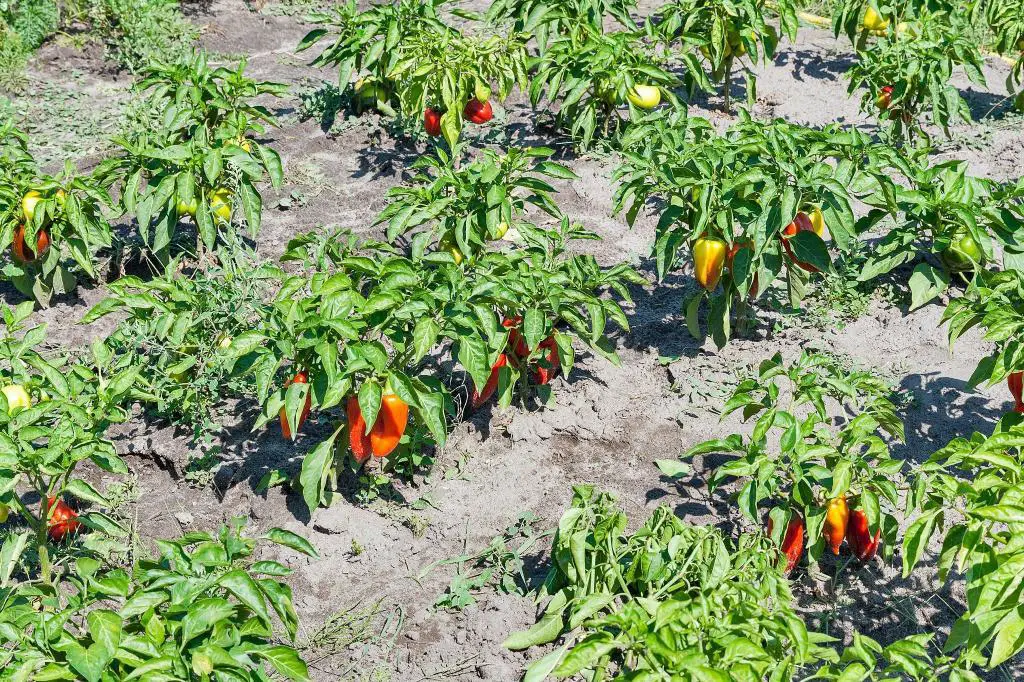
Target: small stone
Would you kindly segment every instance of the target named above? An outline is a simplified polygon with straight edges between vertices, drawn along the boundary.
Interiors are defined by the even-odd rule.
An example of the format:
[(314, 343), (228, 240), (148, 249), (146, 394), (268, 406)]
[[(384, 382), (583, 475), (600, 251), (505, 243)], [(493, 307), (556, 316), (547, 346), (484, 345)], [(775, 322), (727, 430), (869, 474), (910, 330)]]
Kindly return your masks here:
[(463, 645), (467, 642), (468, 638), (468, 634), (465, 629), (461, 629), (455, 632), (455, 640), (458, 645)]
[(405, 633), (406, 638), (414, 642), (418, 642), (420, 638), (420, 634), (417, 630), (412, 630)]
[(181, 526), (187, 526), (192, 524), (194, 520), (193, 516), (190, 512), (186, 511), (176, 512), (174, 516)]

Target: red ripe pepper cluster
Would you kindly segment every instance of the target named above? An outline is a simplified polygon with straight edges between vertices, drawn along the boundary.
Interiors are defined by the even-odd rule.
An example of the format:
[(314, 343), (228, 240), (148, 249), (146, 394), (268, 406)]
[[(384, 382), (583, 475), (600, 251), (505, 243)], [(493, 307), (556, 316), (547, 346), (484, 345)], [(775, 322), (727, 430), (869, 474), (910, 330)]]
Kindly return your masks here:
[(356, 396), (350, 396), (346, 406), (351, 450), (356, 461), (361, 464), (367, 461), (371, 455), (380, 458), (387, 457), (396, 449), (407, 427), (410, 407), (398, 396), (390, 392), (385, 392), (374, 424), (368, 429)]
[[(368, 460), (371, 455), (381, 458), (388, 456), (396, 449), (408, 425), (409, 407), (400, 397), (390, 391), (385, 391), (376, 419), (372, 427), (367, 429), (356, 395), (349, 396), (346, 407), (351, 450), (357, 462), (361, 464)], [(294, 437), (287, 420), (285, 407), (279, 413), (283, 437), (290, 440)], [(301, 429), (311, 410), (311, 396), (307, 395), (306, 401), (297, 423), (296, 430)], [(308, 377), (305, 372), (300, 371), (285, 385), (308, 384)]]
[[(834, 553), (838, 556), (841, 543), (845, 539), (854, 557), (861, 562), (867, 562), (876, 555), (880, 542), (880, 528), (872, 536), (866, 514), (860, 509), (848, 510), (845, 495), (830, 501), (823, 530), (827, 543)], [(786, 561), (786, 573), (790, 572), (799, 562), (804, 550), (805, 525), (803, 519), (798, 515), (792, 515), (780, 549)], [(771, 534), (773, 526), (770, 517), (767, 526), (768, 533)]]
[[(474, 389), (471, 399), (472, 408), (478, 408), (487, 402), (494, 394), (498, 386), (501, 368), (510, 365), (518, 367), (529, 357), (531, 351), (525, 339), (519, 330), (522, 320), (521, 315), (503, 319), (502, 325), (510, 331), (505, 352), (500, 354), (493, 365), (489, 378), (480, 392)], [(538, 346), (543, 351), (540, 361), (531, 368), (531, 377), (537, 385), (546, 385), (557, 375), (560, 365), (560, 359), (556, 341), (553, 335), (540, 342)]]

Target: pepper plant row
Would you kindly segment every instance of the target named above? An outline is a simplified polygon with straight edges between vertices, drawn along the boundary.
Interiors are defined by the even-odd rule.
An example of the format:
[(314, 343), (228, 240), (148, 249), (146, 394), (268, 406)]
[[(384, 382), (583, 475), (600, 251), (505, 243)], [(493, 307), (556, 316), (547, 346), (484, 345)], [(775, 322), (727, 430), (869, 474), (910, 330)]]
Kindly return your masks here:
[[(659, 279), (678, 267), (689, 249), (695, 278), (701, 289), (685, 304), (688, 328), (695, 337), (702, 338), (699, 313), (702, 301), (711, 299), (706, 325), (719, 348), (727, 343), (735, 326), (742, 331), (750, 324), (752, 302), (769, 298), (776, 281), (783, 280), (789, 304), (798, 308), (814, 275), (834, 268), (825, 238), (841, 253), (848, 253), (858, 240), (875, 237), (877, 245), (860, 266), (858, 281), (871, 281), (907, 264), (916, 264), (908, 280), (913, 309), (944, 293), (956, 277), (967, 282), (972, 274), (1001, 259), (1005, 268), (1019, 266), (1024, 225), (1024, 180), (1001, 183), (969, 175), (964, 161), (931, 162), (922, 151), (883, 145), (866, 133), (832, 124), (817, 131), (781, 120), (762, 123), (741, 112), (739, 121), (723, 133), (717, 133), (708, 120), (675, 112), (658, 112), (637, 123), (622, 137), (622, 162), (616, 172), (615, 207), (631, 224), (646, 206), (659, 210), (654, 256)], [(852, 210), (855, 202), (868, 206), (868, 213), (857, 218)]]
[[(310, 509), (317, 507), (345, 460), (362, 467), (373, 455), (395, 471), (411, 473), (427, 447), (445, 445), (448, 422), (465, 408), (478, 408), (494, 396), (501, 406), (531, 399), (535, 388), (542, 402), (549, 402), (552, 377), (571, 370), (575, 361), (574, 340), (616, 363), (615, 343), (607, 336), (612, 324), (626, 332), (630, 327), (619, 301), (631, 302), (629, 287), (646, 281), (628, 266), (601, 267), (592, 256), (570, 255), (571, 242), (597, 237), (561, 214), (547, 180), (576, 178), (567, 168), (546, 159), (550, 151), (536, 148), (500, 154), (488, 152), (456, 169), (444, 159), (422, 162), (423, 172), (392, 192), (391, 201), (379, 218), (395, 242), (361, 242), (343, 231), (321, 231), (294, 238), (282, 258), (297, 265), (289, 274), (240, 254), (238, 264), (217, 273), (143, 280), (129, 276), (110, 285), (110, 295), (83, 318), (88, 323), (119, 310), (127, 314), (107, 344), (149, 381), (158, 413), (183, 420), (201, 432), (207, 408), (230, 396), (253, 398), (263, 407), (253, 429), (278, 421), (284, 437), (295, 440), (310, 414), (332, 421), (328, 435), (305, 456), (296, 483)], [(549, 225), (538, 225), (528, 220), (527, 208), (538, 209)], [(452, 372), (464, 373), (470, 388), (460, 392)], [(445, 356), (451, 356), (455, 366), (442, 369)]]
[[(115, 239), (111, 223), (122, 217), (134, 218), (135, 245), (164, 265), (177, 252), (199, 253), (216, 248), (222, 232), (237, 218), (245, 221), (253, 237), (260, 227), (262, 214), (261, 184), (265, 179), (278, 188), (284, 177), (278, 152), (254, 138), (264, 135), (275, 118), (267, 108), (252, 102), (261, 95), (281, 96), (287, 89), (281, 84), (255, 81), (244, 76), (244, 61), (234, 69), (209, 67), (205, 53), (198, 52), (189, 60), (169, 65), (155, 63), (146, 67), (135, 89), (153, 119), (138, 123), (128, 134), (113, 139), (120, 151), (87, 174), (79, 173), (69, 161), (60, 175), (44, 174), (28, 151), (28, 139), (9, 120), (0, 127), (0, 248), (12, 256), (3, 273), (25, 295), (47, 306), (53, 296), (74, 292), (79, 276), (99, 280), (103, 260), (111, 261), (109, 270), (119, 273), (125, 266), (116, 259), (128, 249), (123, 239)], [(194, 230), (196, 246), (190, 246), (181, 233)]]
[[(0, 550), (0, 642), (0, 666), (11, 679), (127, 680), (147, 676), (181, 679), (210, 675), (215, 668), (239, 680), (266, 680), (265, 663), (289, 680), (308, 681), (307, 667), (292, 644), (280, 643), (279, 630), (293, 643), (298, 627), (290, 589), (278, 579), (291, 571), (277, 561), (251, 559), (256, 542), (243, 536), (240, 521), (223, 528), (217, 536), (193, 532), (178, 540), (159, 541), (161, 553), (156, 559), (130, 560), (125, 551), (130, 532), (123, 522), (105, 512), (115, 507), (109, 496), (82, 477), (78, 466), (86, 462), (109, 474), (124, 475), (129, 469), (105, 434), (110, 426), (128, 419), (127, 403), (150, 398), (141, 370), (96, 341), (87, 352), (47, 358), (38, 348), (45, 341), (46, 327), (28, 325), (32, 302), (1, 310), (0, 363), (5, 381), (0, 397), (0, 520), (8, 524)], [(315, 550), (301, 537), (279, 528), (268, 531), (263, 540), (315, 556)]]

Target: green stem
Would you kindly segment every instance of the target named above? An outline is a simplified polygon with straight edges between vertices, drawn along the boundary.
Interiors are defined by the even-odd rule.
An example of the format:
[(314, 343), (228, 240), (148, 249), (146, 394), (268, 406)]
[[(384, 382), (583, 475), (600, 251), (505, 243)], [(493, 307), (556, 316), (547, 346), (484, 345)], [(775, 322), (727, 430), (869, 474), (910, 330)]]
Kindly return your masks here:
[(731, 112), (731, 102), (730, 98), (731, 92), (731, 76), (734, 57), (731, 55), (726, 58), (725, 63), (724, 90), (723, 94), (724, 98), (724, 110), (727, 114)]
[[(48, 585), (52, 584), (51, 574), (52, 568), (47, 546), (47, 530), (49, 518), (49, 511), (48, 492), (45, 486), (40, 485), (40, 481), (35, 481), (35, 487), (41, 498), (40, 506), (41, 514), (35, 529), (37, 552), (39, 558), (42, 580)], [(26, 512), (26, 518), (31, 520), (31, 515)]]

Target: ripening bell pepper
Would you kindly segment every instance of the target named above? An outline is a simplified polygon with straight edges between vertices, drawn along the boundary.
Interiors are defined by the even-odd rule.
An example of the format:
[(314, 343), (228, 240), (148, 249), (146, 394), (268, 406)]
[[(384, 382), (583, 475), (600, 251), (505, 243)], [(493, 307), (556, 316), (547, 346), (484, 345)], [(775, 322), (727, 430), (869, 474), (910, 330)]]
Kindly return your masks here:
[(702, 237), (695, 241), (692, 249), (695, 271), (695, 276), (699, 284), (709, 292), (715, 289), (721, 277), (728, 250), (727, 244), (723, 240)]
[(810, 217), (813, 232), (820, 238), (824, 239), (825, 227), (824, 215), (820, 207), (815, 206), (811, 212)]
[(539, 349), (544, 349), (547, 351), (543, 355), (543, 364), (536, 366), (534, 373), (534, 380), (539, 385), (546, 385), (557, 375), (560, 365), (560, 358), (557, 343), (552, 335), (539, 344)]
[(482, 391), (478, 392), (474, 387), (471, 403), (474, 408), (478, 408), (489, 400), (497, 389), (500, 377), (500, 368), (508, 365), (508, 358), (505, 353), (501, 353), (492, 367), (491, 373)]
[(82, 524), (78, 519), (78, 514), (66, 503), (61, 499), (51, 496), (43, 507), (43, 516), (47, 523), (47, 532), (51, 541), (59, 542), (69, 535), (73, 534), (81, 529)]
[(1021, 405), (1024, 401), (1022, 398), (1022, 394), (1024, 394), (1024, 372), (1011, 372), (1007, 377), (1007, 384), (1016, 405)]
[(810, 217), (806, 213), (798, 212), (793, 221), (786, 226), (783, 230), (781, 239), (785, 251), (789, 258), (801, 268), (808, 272), (814, 273), (820, 271), (816, 267), (808, 263), (797, 260), (788, 241), (799, 232), (808, 231), (816, 233), (820, 237), (824, 234), (818, 234)]
[(846, 532), (846, 538), (853, 554), (859, 561), (864, 562), (874, 557), (878, 549), (880, 538), (880, 528), (871, 536), (867, 515), (862, 510), (852, 510)]
[[(293, 435), (289, 426), (285, 407), (282, 407), (279, 414), (282, 433), (286, 440), (292, 440)], [(306, 401), (296, 425), (296, 432), (300, 429), (309, 415), (311, 408), (311, 394), (307, 391)], [(308, 384), (308, 378), (306, 373), (300, 371), (294, 375), (293, 379), (285, 383), (286, 388), (292, 384)]]
[[(802, 518), (795, 514), (791, 517), (781, 547), (782, 554), (786, 559), (786, 567), (785, 572), (789, 573), (799, 562), (803, 552), (804, 528), (804, 523)], [(773, 525), (771, 518), (769, 518), (767, 528), (769, 535), (772, 533)]]
[(516, 360), (526, 358), (530, 352), (529, 348), (524, 338), (520, 332), (519, 327), (523, 321), (521, 316), (512, 316), (504, 319), (502, 325), (509, 330), (508, 342), (506, 347), (511, 349), (513, 355), (509, 360)]
[(369, 435), (373, 455), (380, 458), (390, 455), (395, 449), (404, 433), (407, 426), (409, 414), (409, 407), (399, 396), (387, 390), (382, 397), (379, 413)]
[(346, 406), (346, 411), (348, 422), (350, 446), (353, 456), (357, 463), (361, 464), (368, 460), (372, 453), (372, 447), (369, 435), (367, 434), (366, 423), (362, 416), (357, 396), (353, 395), (348, 398)]
[(847, 525), (849, 518), (849, 511), (845, 495), (841, 495), (829, 502), (826, 513), (823, 532), (827, 543), (831, 548), (834, 554), (838, 556), (840, 547), (846, 534)]
[(466, 102), (463, 112), (463, 118), (467, 121), (478, 125), (486, 123), (493, 118), (493, 112), (491, 103), (487, 100), (482, 102), (475, 97)]

